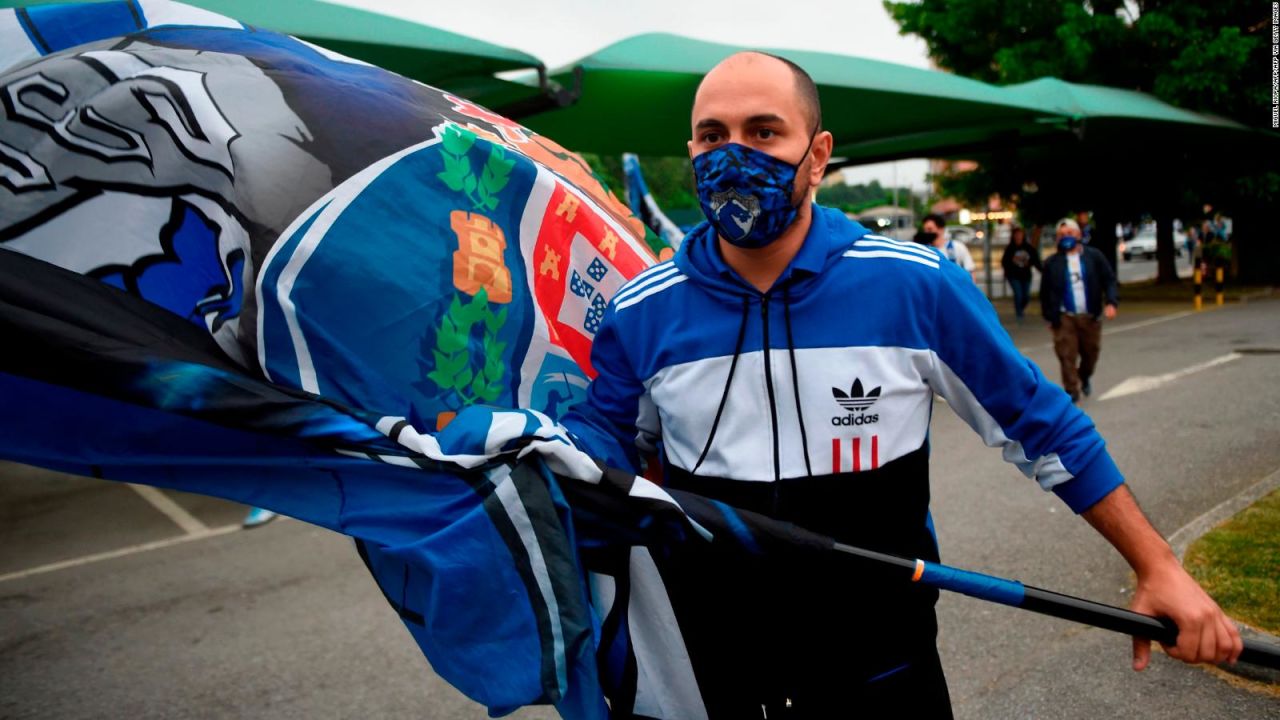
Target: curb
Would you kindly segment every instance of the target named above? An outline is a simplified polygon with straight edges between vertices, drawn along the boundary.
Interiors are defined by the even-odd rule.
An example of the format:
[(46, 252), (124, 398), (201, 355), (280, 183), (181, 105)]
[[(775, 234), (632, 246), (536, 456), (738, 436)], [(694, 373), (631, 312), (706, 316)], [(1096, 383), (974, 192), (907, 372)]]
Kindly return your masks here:
[[(1280, 470), (1276, 470), (1258, 482), (1206, 512), (1185, 525), (1169, 537), (1168, 541), (1178, 560), (1182, 563), (1189, 546), (1212, 529), (1236, 515), (1264, 496), (1280, 488)], [(1233, 666), (1224, 664), (1215, 667), (1223, 671), (1249, 680), (1280, 685), (1280, 670), (1259, 667), (1243, 664)], [(1236, 621), (1243, 638), (1280, 646), (1280, 638)]]
[(1246, 304), (1252, 300), (1269, 298), (1274, 295), (1275, 288), (1271, 287), (1249, 294), (1241, 295), (1239, 299), (1239, 304)]

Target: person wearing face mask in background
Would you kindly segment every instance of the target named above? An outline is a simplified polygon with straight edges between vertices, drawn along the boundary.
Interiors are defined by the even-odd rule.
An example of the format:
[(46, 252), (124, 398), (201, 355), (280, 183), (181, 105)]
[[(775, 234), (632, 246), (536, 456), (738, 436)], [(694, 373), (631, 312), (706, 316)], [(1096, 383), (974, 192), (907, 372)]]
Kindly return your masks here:
[(948, 237), (945, 226), (945, 220), (940, 214), (928, 214), (922, 221), (921, 231), (915, 237), (916, 241), (925, 244), (930, 244), (941, 252), (946, 258), (959, 266), (968, 273), (972, 281), (976, 283), (976, 266), (971, 254), (965, 245)]
[[(705, 222), (689, 232), (674, 258), (639, 273), (611, 297), (594, 340), (590, 362), (597, 374), (584, 399), (560, 419), (577, 445), (604, 463), (740, 508), (763, 513), (851, 544), (928, 561), (939, 557), (929, 510), (929, 424), (935, 392), (1004, 456), (1086, 518), (1140, 571), (1134, 608), (1173, 617), (1184, 630), (1171, 654), (1192, 661), (1233, 659), (1241, 650), (1238, 631), (1186, 573), (1139, 510), (1090, 420), (1016, 349), (969, 275), (935, 249), (874, 234), (836, 210), (821, 207), (810, 200), (832, 154), (833, 136), (823, 129), (817, 87), (801, 67), (776, 56), (747, 51), (732, 55), (707, 73), (695, 94), (689, 150)], [(627, 622), (652, 621), (677, 630), (668, 644), (612, 654), (602, 677), (624, 684), (619, 696), (695, 699), (706, 707), (680, 713), (691, 718), (951, 717), (950, 701), (936, 646), (935, 589), (875, 579), (819, 555), (725, 557), (694, 543), (670, 556), (655, 552), (642, 571), (658, 573), (679, 624), (639, 612)], [(1150, 644), (1135, 643), (1134, 668), (1146, 666)]]
[(1082, 243), (1080, 226), (1074, 220), (1064, 219), (1058, 222), (1056, 231), (1058, 252), (1045, 261), (1042, 276), (1040, 294), (1042, 313), (1053, 335), (1055, 352), (1061, 364), (1062, 385), (1075, 403), (1092, 392), (1091, 379), (1099, 357), (1101, 341), (1101, 315), (1109, 320), (1116, 316), (1118, 301), (1116, 277), (1109, 263), (1101, 252)]
[(1025, 309), (1029, 302), (1033, 268), (1043, 273), (1043, 269), (1038, 249), (1030, 245), (1025, 238), (1025, 230), (1021, 227), (1012, 227), (1010, 241), (1003, 253), (1001, 263), (1005, 276), (1013, 292), (1016, 324), (1022, 325)]

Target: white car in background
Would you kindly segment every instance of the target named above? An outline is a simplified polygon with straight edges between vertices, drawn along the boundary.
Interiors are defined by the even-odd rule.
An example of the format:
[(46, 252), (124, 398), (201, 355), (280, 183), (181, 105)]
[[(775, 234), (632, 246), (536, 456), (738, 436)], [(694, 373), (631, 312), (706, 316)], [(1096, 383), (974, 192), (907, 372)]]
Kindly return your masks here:
[[(1147, 259), (1152, 259), (1156, 258), (1157, 238), (1156, 229), (1152, 227), (1146, 227), (1141, 230), (1131, 239), (1122, 243), (1119, 248), (1124, 261), (1130, 261), (1136, 258)], [(1184, 233), (1175, 232), (1173, 240), (1174, 244), (1175, 256), (1180, 257), (1185, 246), (1186, 238)]]

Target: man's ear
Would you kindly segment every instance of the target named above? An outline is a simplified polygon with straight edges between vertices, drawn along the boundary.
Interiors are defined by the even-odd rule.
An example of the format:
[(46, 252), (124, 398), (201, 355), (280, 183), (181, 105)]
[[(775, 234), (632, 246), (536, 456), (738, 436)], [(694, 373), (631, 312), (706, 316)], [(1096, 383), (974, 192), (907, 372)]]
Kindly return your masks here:
[(830, 132), (824, 130), (815, 137), (811, 151), (813, 161), (811, 166), (809, 180), (812, 187), (819, 187), (825, 175), (827, 166), (832, 156), (834, 139)]
[(690, 160), (692, 160), (694, 156), (693, 149), (693, 143), (690, 139), (687, 143), (687, 149), (689, 156)]

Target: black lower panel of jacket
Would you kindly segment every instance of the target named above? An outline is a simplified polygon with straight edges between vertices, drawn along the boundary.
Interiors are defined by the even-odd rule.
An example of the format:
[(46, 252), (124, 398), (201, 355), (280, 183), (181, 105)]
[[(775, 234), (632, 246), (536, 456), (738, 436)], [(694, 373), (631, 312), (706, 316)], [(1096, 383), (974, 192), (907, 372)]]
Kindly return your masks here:
[[(916, 681), (923, 702), (932, 694), (935, 707), (947, 707), (945, 682), (936, 666), (936, 590), (905, 582), (900, 572), (881, 572), (862, 563), (842, 563), (831, 555), (807, 552), (761, 554), (725, 553), (709, 546), (673, 554), (658, 561), (711, 718), (761, 717), (761, 707), (792, 708), (791, 717), (827, 716), (835, 703), (884, 695), (883, 689)], [(929, 496), (927, 446), (872, 471), (784, 480), (779, 485), (695, 476), (668, 466), (666, 485), (774, 517), (852, 545), (911, 558), (938, 561), (937, 546), (926, 524)]]

